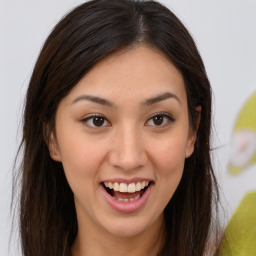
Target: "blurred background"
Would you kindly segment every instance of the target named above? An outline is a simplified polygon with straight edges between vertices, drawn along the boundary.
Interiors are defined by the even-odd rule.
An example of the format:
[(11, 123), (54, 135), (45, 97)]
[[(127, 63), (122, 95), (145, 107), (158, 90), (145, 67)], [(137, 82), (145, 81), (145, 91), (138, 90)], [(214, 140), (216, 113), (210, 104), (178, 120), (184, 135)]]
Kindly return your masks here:
[[(256, 136), (256, 95), (256, 28), (256, 1), (252, 0), (213, 0), (162, 0), (161, 2), (171, 9), (181, 20), (191, 33), (196, 42), (205, 64), (213, 91), (213, 114), (214, 120), (212, 142), (214, 166), (221, 188), (221, 198), (224, 211), (220, 219), (225, 225), (247, 192), (256, 190)], [(9, 245), (9, 240), (11, 228), (11, 214), (10, 210), (12, 183), (12, 167), (21, 137), (21, 128), (24, 97), (34, 64), (44, 41), (53, 27), (65, 13), (85, 1), (73, 0), (22, 0), (0, 0), (0, 118), (1, 122), (0, 131), (0, 255), (6, 256), (11, 255), (20, 256), (15, 228)]]

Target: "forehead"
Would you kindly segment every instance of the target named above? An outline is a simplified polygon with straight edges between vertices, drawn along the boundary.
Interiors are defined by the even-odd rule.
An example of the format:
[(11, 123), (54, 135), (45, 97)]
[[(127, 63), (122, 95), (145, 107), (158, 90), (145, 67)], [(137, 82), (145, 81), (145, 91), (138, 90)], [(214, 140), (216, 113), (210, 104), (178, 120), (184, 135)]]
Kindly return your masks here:
[(176, 95), (182, 100), (186, 100), (186, 95), (183, 77), (179, 71), (166, 56), (156, 49), (144, 46), (141, 46), (130, 49), (122, 49), (110, 55), (96, 64), (79, 82), (71, 91), (69, 95), (70, 100), (75, 97), (78, 97), (82, 94), (89, 94), (111, 99), (118, 103), (123, 103), (124, 99), (135, 101), (140, 101), (144, 98), (149, 98), (157, 94), (168, 92), (170, 92)]

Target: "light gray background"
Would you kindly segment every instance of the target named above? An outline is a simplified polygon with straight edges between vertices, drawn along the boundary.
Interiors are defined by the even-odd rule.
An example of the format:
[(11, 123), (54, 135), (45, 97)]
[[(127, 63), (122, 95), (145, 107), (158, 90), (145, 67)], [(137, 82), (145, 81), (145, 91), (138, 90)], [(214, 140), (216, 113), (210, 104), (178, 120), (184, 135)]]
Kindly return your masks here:
[[(214, 95), (214, 111), (215, 133), (212, 146), (219, 148), (213, 152), (215, 166), (222, 188), (223, 197), (227, 219), (240, 201), (246, 191), (256, 189), (256, 171), (254, 167), (235, 178), (227, 175), (227, 166), (229, 155), (229, 145), (233, 126), (237, 113), (245, 101), (256, 89), (256, 9), (256, 0), (162, 0), (162, 2), (172, 9), (188, 28), (195, 39), (204, 60), (213, 89)], [(40, 49), (49, 32), (59, 19), (70, 9), (83, 2), (78, 0), (22, 0), (0, 0), (0, 121), (0, 218), (0, 256), (11, 255), (20, 256), (15, 235), (12, 241), (9, 254), (8, 253), (8, 246), (11, 221), (10, 209), (12, 170), (12, 166), (20, 138), (20, 125), (24, 96), (34, 64)]]

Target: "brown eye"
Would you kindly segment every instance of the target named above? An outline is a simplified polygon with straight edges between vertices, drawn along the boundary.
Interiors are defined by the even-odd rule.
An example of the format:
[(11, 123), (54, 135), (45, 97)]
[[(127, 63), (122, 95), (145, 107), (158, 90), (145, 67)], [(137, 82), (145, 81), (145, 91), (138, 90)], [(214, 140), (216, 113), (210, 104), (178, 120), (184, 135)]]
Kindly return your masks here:
[(175, 121), (174, 118), (173, 119), (170, 115), (163, 113), (164, 114), (159, 113), (161, 114), (157, 114), (152, 117), (147, 121), (146, 125), (149, 126), (161, 127), (166, 125), (171, 122), (174, 122)]
[(83, 124), (84, 122), (86, 126), (93, 128), (99, 128), (107, 126), (109, 126), (109, 122), (104, 117), (99, 115), (99, 116), (96, 115), (94, 116), (87, 117), (82, 120)]
[(160, 126), (163, 122), (164, 118), (163, 120), (163, 116), (155, 116), (154, 118), (153, 116), (153, 121), (156, 126)]
[(102, 126), (104, 124), (105, 120), (103, 117), (94, 117), (93, 120), (93, 124), (98, 127)]

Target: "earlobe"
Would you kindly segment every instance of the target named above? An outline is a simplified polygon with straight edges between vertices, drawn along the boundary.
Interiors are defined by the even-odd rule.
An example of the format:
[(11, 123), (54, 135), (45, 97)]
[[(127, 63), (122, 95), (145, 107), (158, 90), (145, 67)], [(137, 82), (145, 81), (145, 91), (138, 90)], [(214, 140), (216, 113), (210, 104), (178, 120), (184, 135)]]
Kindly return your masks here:
[(190, 125), (188, 138), (186, 152), (186, 158), (190, 157), (193, 153), (194, 151), (194, 147), (196, 140), (198, 127), (199, 127), (201, 116), (201, 106), (197, 106), (195, 109), (195, 122), (196, 126), (195, 128), (191, 125)]
[(61, 158), (56, 139), (52, 132), (51, 132), (49, 141), (48, 146), (51, 158), (55, 161), (61, 162)]
[(192, 155), (194, 151), (194, 146), (196, 139), (196, 131), (192, 128), (190, 128), (189, 135), (187, 143), (186, 154), (186, 156), (185, 154), (186, 158), (190, 157)]
[(55, 137), (54, 134), (50, 129), (49, 125), (47, 124), (45, 124), (43, 128), (44, 130), (44, 139), (48, 147), (50, 155), (53, 161), (61, 162), (60, 154), (58, 146), (56, 139), (56, 135)]
[(49, 152), (52, 159), (55, 161), (61, 162), (61, 159), (59, 150), (56, 137), (49, 124), (50, 123), (44, 123), (43, 126), (43, 134), (44, 140), (48, 147)]

